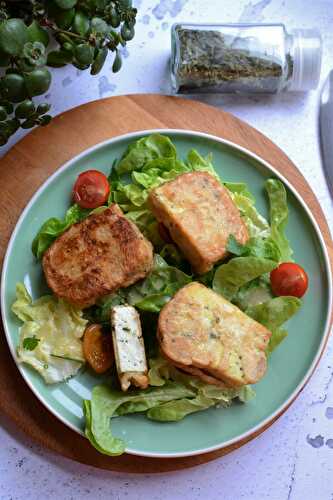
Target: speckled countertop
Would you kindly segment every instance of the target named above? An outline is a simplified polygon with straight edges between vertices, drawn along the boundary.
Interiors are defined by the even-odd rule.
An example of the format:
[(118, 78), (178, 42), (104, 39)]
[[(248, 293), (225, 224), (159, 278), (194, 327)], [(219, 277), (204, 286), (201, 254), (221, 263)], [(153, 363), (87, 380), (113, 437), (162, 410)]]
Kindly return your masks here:
[[(333, 500), (333, 338), (318, 368), (308, 385), (288, 411), (265, 433), (247, 445), (225, 457), (194, 469), (159, 475), (127, 475), (98, 470), (69, 461), (40, 448), (0, 415), (0, 499), (94, 499), (98, 498), (119, 499), (212, 499), (234, 500), (243, 499), (298, 500)], [(324, 45), (322, 84), (333, 65), (333, 0), (259, 0), (136, 0), (139, 9), (137, 35), (126, 53), (124, 70), (112, 77), (108, 66), (100, 76), (94, 78), (73, 68), (55, 70), (53, 84), (48, 98), (52, 100), (54, 113), (58, 113), (87, 101), (118, 94), (146, 92), (170, 93), (168, 63), (170, 40), (170, 26), (175, 21), (218, 21), (225, 22), (248, 21), (282, 21), (290, 28), (318, 27), (322, 33)], [(317, 133), (318, 91), (304, 95), (286, 94), (274, 97), (222, 97), (217, 100), (210, 97), (205, 98), (205, 102), (220, 106), (248, 122), (275, 141), (298, 166), (313, 188), (332, 228), (333, 224), (333, 206), (323, 176), (319, 154)]]

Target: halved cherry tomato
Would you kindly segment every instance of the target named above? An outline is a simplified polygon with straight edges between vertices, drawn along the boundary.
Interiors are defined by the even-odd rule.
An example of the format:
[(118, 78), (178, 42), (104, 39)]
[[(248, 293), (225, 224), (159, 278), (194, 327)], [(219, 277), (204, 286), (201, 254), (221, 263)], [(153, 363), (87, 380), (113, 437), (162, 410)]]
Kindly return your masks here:
[(92, 324), (85, 329), (83, 340), (83, 353), (86, 360), (94, 371), (97, 373), (103, 373), (109, 369), (114, 363), (114, 357), (111, 333), (107, 334), (103, 334), (101, 325), (97, 324)]
[(103, 173), (96, 170), (88, 170), (79, 175), (73, 187), (73, 196), (74, 200), (80, 207), (92, 209), (101, 206), (107, 201), (110, 190), (108, 179)]
[(173, 241), (171, 237), (170, 233), (168, 229), (162, 222), (158, 223), (158, 231), (161, 238), (167, 243), (172, 243)]
[(287, 262), (281, 264), (269, 274), (273, 293), (278, 296), (294, 296), (300, 298), (304, 295), (308, 287), (308, 276), (302, 267), (295, 263)]

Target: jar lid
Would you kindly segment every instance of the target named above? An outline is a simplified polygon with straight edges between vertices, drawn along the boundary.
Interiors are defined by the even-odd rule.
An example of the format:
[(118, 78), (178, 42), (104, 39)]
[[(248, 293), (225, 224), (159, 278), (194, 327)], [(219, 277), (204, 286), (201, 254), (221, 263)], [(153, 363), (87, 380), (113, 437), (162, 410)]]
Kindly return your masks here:
[(293, 38), (292, 54), (291, 54), (293, 61), (293, 70), (289, 90), (294, 91), (307, 91), (317, 88), (320, 78), (322, 54), (322, 42), (320, 32), (316, 29), (296, 29), (291, 31)]

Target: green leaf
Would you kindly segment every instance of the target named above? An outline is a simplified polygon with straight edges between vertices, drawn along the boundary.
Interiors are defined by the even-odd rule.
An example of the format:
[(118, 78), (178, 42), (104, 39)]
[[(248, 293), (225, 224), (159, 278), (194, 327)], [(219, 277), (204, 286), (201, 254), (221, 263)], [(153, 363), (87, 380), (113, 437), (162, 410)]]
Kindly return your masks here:
[(106, 34), (107, 34), (110, 28), (109, 27), (107, 23), (101, 18), (97, 17), (93, 17), (91, 21), (90, 28), (91, 32), (95, 33)]
[(240, 287), (260, 276), (272, 270), (277, 266), (276, 262), (266, 259), (254, 257), (236, 257), (225, 264), (220, 265), (216, 271), (213, 280), (213, 290), (220, 294), (229, 300), (233, 299)]
[(284, 296), (282, 297), (276, 297), (266, 302), (250, 307), (246, 309), (246, 314), (265, 326), (270, 330), (273, 331), (277, 329), (293, 316), (299, 309), (302, 303), (299, 298), (288, 296)]
[(268, 259), (276, 261), (278, 263), (281, 257), (280, 251), (277, 245), (274, 240), (270, 237), (265, 238), (259, 237), (255, 237), (251, 238), (245, 245), (240, 244), (232, 234), (228, 238), (226, 250), (236, 256), (250, 256)]
[(27, 96), (27, 92), (24, 79), (22, 75), (14, 73), (10, 73), (1, 78), (0, 83), (1, 94), (3, 98), (7, 99), (15, 103), (23, 101)]
[(91, 444), (101, 452), (105, 454), (113, 456), (122, 454), (125, 450), (125, 444), (123, 440), (112, 435), (111, 422), (112, 417), (122, 414), (146, 411), (160, 403), (185, 397), (193, 396), (193, 391), (181, 385), (170, 382), (161, 388), (155, 387), (144, 390), (136, 391), (127, 394), (120, 391), (113, 390), (106, 386), (97, 386), (93, 389), (92, 394), (91, 401), (84, 400), (84, 411), (86, 419), (86, 428), (85, 433)]
[(283, 329), (277, 329), (272, 332), (272, 333), (268, 346), (266, 350), (266, 354), (268, 355), (272, 354), (272, 353), (288, 335), (287, 331)]
[(33, 67), (43, 66), (46, 64), (47, 56), (46, 58), (45, 46), (41, 42), (38, 41), (34, 42), (29, 42), (24, 45), (22, 54), (26, 61)]
[(122, 61), (120, 53), (117, 49), (116, 51), (116, 55), (112, 66), (112, 70), (115, 74), (116, 73), (119, 71), (120, 71), (122, 65)]
[(90, 26), (90, 20), (89, 18), (83, 11), (77, 10), (74, 19), (72, 27), (74, 32), (82, 36), (85, 36), (89, 30)]
[(94, 50), (92, 46), (86, 43), (78, 44), (75, 48), (75, 56), (78, 62), (83, 65), (89, 65), (93, 62), (94, 56)]
[(82, 220), (90, 214), (90, 210), (84, 209), (75, 204), (67, 210), (64, 220), (53, 217), (44, 222), (34, 239), (32, 243), (32, 252), (37, 259), (41, 259), (43, 254), (56, 238), (62, 234), (65, 230), (73, 224)]
[(25, 74), (24, 79), (27, 90), (30, 97), (40, 95), (45, 93), (49, 89), (51, 82), (51, 74), (47, 68), (37, 68), (29, 73)]
[(47, 31), (41, 27), (39, 23), (35, 20), (33, 20), (31, 24), (27, 27), (29, 40), (31, 42), (35, 42), (37, 41), (43, 43), (44, 46), (47, 47), (49, 43), (49, 36)]
[(0, 50), (12, 56), (18, 56), (21, 52), (25, 43), (29, 42), (29, 34), (28, 29), (24, 22), (20, 19), (13, 18), (3, 21), (0, 25)]
[(251, 203), (255, 203), (255, 199), (251, 192), (248, 189), (247, 184), (243, 183), (238, 183), (224, 182), (224, 186), (232, 193), (235, 194), (239, 194), (249, 199)]
[(33, 351), (37, 346), (40, 341), (41, 340), (35, 337), (37, 336), (33, 335), (32, 337), (26, 337), (23, 341), (23, 348), (30, 351)]
[(99, 73), (101, 70), (104, 64), (108, 54), (108, 50), (106, 47), (102, 47), (104, 48), (99, 49), (90, 70), (91, 75), (95, 75)]
[(72, 8), (77, 4), (77, 0), (54, 0), (55, 4), (61, 9), (67, 10)]
[(176, 158), (176, 149), (168, 137), (157, 134), (156, 134), (143, 138), (130, 145), (120, 161), (116, 166), (116, 170), (119, 175), (126, 173), (129, 173), (135, 170), (138, 171), (149, 161), (158, 158)]
[(285, 230), (288, 220), (288, 215), (287, 196), (286, 191), (282, 182), (276, 179), (268, 179), (265, 184), (266, 190), (268, 194), (270, 205), (271, 237), (276, 243), (280, 251), (282, 262), (286, 262), (291, 260), (292, 253), (293, 253), (288, 240), (285, 235)]
[(59, 49), (61, 50), (53, 51), (49, 52), (47, 58), (47, 64), (52, 67), (61, 67), (71, 62), (73, 57), (71, 53), (65, 50)]

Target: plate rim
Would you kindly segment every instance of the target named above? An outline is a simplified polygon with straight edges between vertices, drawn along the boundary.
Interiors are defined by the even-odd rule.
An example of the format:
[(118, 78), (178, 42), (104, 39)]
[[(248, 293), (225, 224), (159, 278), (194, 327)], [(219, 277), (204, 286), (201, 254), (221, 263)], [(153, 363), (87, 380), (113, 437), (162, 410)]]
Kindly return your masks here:
[[(58, 168), (39, 186), (30, 199), (18, 218), (8, 243), (2, 267), (0, 292), (1, 298), (1, 310), (5, 312), (5, 282), (8, 264), (14, 240), (19, 231), (25, 216), (41, 193), (55, 179), (75, 162), (99, 149), (122, 140), (131, 140), (154, 133), (193, 136), (214, 141), (227, 146), (247, 156), (261, 164), (285, 184), (301, 205), (316, 232), (324, 258), (324, 265), (328, 281), (328, 308), (321, 341), (315, 356), (305, 375), (291, 394), (278, 409), (259, 423), (240, 435), (222, 443), (192, 451), (163, 453), (141, 451), (134, 448), (125, 448), (125, 453), (138, 456), (153, 458), (179, 458), (199, 455), (212, 452), (237, 445), (241, 446), (268, 428), (288, 409), (311, 378), (325, 349), (330, 333), (331, 319), (333, 306), (332, 301), (333, 290), (332, 279), (332, 269), (329, 255), (323, 235), (319, 226), (311, 211), (297, 190), (287, 178), (268, 162), (248, 149), (234, 142), (215, 135), (188, 129), (156, 128), (158, 129), (146, 129), (115, 136), (100, 142), (86, 149), (66, 162)], [(12, 345), (9, 326), (6, 318), (3, 314), (2, 320), (7, 344), (14, 362), (23, 379), (30, 389), (47, 410), (60, 421), (69, 428), (86, 439), (85, 434), (69, 422), (47, 403), (26, 375), (23, 366), (17, 360), (15, 347)]]

